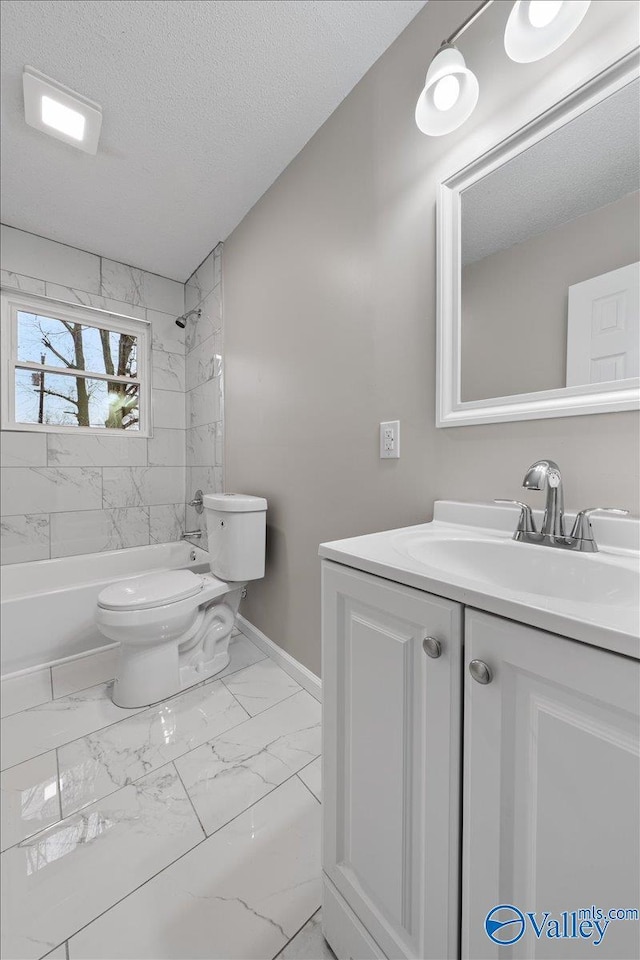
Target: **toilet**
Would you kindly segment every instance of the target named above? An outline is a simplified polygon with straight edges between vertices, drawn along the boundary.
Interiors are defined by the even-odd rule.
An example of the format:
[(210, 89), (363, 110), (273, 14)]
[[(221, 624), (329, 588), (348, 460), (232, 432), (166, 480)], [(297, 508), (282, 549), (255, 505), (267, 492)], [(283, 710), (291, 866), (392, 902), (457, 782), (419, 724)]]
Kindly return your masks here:
[(263, 498), (237, 494), (209, 494), (202, 497), (207, 529), (210, 573), (199, 574), (183, 569), (162, 570), (112, 583), (99, 593), (95, 617), (98, 628), (105, 637), (120, 644), (112, 699), (117, 706), (132, 708), (153, 704), (220, 672), (229, 662), (228, 648), (243, 589), (247, 582), (264, 576), (267, 501)]

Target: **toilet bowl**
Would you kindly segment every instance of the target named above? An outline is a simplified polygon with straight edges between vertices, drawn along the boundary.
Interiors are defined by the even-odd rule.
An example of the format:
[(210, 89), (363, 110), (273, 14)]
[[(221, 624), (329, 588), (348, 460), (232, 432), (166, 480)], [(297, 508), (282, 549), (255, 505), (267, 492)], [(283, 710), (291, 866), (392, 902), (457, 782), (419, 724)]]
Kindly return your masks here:
[(229, 662), (228, 645), (239, 607), (242, 591), (247, 581), (264, 577), (266, 513), (266, 499), (236, 494), (210, 494), (203, 497), (208, 536), (210, 573), (196, 574), (188, 570), (164, 570), (115, 582), (99, 593), (95, 619), (102, 635), (120, 644), (112, 698), (117, 705), (130, 708), (148, 705), (164, 699), (223, 670)]

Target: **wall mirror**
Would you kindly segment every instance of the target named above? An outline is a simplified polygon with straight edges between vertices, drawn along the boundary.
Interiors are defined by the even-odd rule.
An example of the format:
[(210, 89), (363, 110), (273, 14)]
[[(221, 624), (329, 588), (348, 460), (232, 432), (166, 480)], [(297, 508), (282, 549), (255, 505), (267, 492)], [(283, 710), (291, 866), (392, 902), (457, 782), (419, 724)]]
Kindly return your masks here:
[(437, 426), (447, 426), (637, 409), (640, 399), (640, 87), (637, 50), (440, 185), (438, 213), (438, 373)]

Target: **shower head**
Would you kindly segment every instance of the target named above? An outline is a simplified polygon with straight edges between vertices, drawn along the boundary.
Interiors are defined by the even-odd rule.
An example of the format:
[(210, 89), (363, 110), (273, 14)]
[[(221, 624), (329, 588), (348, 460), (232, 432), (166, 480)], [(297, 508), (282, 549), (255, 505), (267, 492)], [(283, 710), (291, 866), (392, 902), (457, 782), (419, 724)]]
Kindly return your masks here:
[(186, 323), (189, 318), (190, 317), (195, 314), (199, 320), (202, 312), (200, 308), (196, 308), (189, 311), (185, 314), (177, 318), (175, 322), (177, 326), (183, 329), (186, 327)]

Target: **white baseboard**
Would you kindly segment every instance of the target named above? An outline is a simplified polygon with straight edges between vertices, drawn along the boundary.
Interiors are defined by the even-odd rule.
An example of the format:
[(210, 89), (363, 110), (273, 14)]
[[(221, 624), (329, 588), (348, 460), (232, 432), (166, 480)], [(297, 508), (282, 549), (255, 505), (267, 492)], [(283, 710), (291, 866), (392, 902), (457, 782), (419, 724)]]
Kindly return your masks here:
[(261, 650), (315, 698), (322, 703), (322, 686), (321, 679), (280, 647), (239, 613), (237, 619), (238, 628)]

